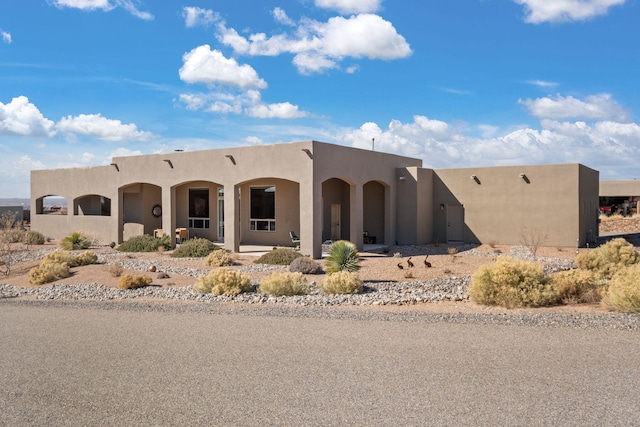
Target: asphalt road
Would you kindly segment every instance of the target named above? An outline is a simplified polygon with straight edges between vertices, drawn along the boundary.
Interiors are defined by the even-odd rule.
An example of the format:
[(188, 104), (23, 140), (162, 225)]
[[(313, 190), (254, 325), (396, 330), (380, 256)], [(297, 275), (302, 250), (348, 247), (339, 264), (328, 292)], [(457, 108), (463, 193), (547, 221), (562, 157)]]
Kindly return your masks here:
[(536, 327), (280, 317), (248, 315), (97, 309), (69, 306), (26, 306), (1, 304), (0, 315), (0, 425), (130, 426), (165, 425), (307, 425), (379, 425), (640, 426), (640, 335), (636, 332)]

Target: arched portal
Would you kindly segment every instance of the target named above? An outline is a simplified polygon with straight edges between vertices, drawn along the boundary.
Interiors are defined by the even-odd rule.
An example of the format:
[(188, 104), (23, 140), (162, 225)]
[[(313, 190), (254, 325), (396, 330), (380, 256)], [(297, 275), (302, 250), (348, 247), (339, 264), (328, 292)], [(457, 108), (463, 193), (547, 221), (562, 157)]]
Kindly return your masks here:
[(386, 190), (384, 185), (376, 181), (369, 181), (363, 187), (363, 227), (364, 233), (363, 244), (385, 244), (386, 204)]

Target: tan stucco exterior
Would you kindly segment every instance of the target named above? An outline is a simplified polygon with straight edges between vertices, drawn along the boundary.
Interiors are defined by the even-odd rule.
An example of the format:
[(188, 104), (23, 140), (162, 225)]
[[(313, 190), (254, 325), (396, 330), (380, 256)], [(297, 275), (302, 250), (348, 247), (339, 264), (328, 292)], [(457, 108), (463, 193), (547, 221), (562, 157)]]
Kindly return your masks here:
[[(420, 244), (449, 241), (517, 243), (523, 225), (534, 226), (550, 235), (549, 244), (565, 246), (584, 245), (589, 233), (597, 232), (598, 173), (581, 165), (561, 165), (494, 168), (432, 170), (423, 168), (419, 159), (310, 141), (294, 143), (112, 158), (112, 165), (98, 167), (31, 171), (32, 228), (54, 238), (61, 238), (75, 231), (87, 231), (106, 241), (119, 243), (137, 234), (155, 234), (160, 230), (174, 238), (176, 228), (187, 228), (190, 235), (223, 242), (228, 249), (238, 252), (240, 244), (275, 245), (291, 246), (290, 231), (301, 238), (300, 252), (319, 258), (325, 240), (347, 239), (362, 249), (363, 243), (392, 244)], [(274, 194), (274, 219), (252, 219), (252, 188), (258, 198), (262, 192)], [(70, 208), (67, 215), (43, 214), (43, 198), (47, 196), (64, 196)], [(452, 234), (447, 222), (456, 217), (463, 222), (458, 234)], [(193, 218), (195, 194), (201, 214)], [(525, 172), (528, 183), (519, 177)], [(481, 182), (470, 179), (474, 174)]]

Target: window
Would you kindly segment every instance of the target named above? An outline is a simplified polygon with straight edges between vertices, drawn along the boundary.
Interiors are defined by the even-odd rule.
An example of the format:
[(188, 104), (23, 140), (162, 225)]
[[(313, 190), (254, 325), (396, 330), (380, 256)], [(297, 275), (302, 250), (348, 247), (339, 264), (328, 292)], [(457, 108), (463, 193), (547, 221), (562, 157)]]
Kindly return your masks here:
[(250, 230), (255, 231), (265, 231), (272, 232), (276, 231), (275, 212), (275, 186), (270, 186), (266, 187), (251, 187), (251, 207)]
[(189, 228), (208, 229), (210, 225), (209, 216), (209, 189), (189, 189)]

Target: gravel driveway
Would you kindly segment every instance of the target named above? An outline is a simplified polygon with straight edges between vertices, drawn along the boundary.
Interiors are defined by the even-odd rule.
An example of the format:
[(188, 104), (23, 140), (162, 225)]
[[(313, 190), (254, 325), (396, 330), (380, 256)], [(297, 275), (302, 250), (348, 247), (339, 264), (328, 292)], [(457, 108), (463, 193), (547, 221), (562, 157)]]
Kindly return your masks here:
[(519, 324), (466, 324), (415, 319), (344, 316), (341, 311), (325, 310), (323, 316), (305, 317), (255, 308), (238, 312), (210, 307), (204, 312), (121, 303), (101, 306), (72, 303), (3, 301), (0, 305), (0, 408), (0, 426), (31, 425), (307, 425), (576, 425), (640, 425), (640, 356), (638, 331), (598, 328), (528, 326)]

